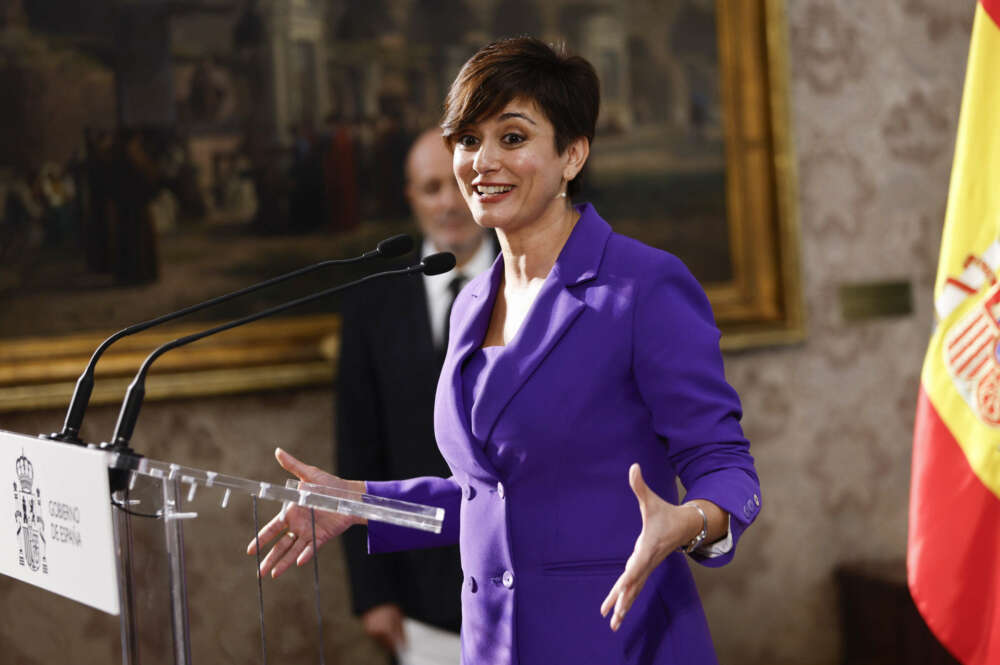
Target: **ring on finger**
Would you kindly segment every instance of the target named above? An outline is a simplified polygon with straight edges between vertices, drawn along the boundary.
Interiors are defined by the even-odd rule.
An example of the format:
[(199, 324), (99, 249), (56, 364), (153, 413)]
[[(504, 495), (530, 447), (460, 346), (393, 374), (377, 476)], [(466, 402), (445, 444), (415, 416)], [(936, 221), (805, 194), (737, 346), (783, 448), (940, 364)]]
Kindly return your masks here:
[(291, 541), (295, 541), (297, 538), (297, 534), (291, 531), (288, 531), (286, 535)]

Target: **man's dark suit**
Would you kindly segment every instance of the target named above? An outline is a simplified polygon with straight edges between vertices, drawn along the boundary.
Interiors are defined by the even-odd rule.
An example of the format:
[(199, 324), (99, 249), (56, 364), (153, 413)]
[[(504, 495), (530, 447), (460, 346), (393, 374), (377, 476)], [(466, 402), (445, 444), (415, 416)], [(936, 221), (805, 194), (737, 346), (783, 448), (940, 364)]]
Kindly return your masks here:
[[(433, 402), (444, 353), (433, 344), (423, 277), (416, 275), (398, 279), (376, 280), (353, 294), (342, 306), (343, 326), (337, 389), (337, 473), (344, 478), (371, 480), (401, 479), (426, 475), (447, 476), (451, 474), (438, 451), (433, 432)], [(355, 612), (359, 614), (384, 603), (398, 603), (404, 615), (457, 633), (461, 625), (460, 596), (462, 577), (457, 547), (417, 550), (392, 554), (368, 555), (365, 529), (349, 529), (343, 536)]]

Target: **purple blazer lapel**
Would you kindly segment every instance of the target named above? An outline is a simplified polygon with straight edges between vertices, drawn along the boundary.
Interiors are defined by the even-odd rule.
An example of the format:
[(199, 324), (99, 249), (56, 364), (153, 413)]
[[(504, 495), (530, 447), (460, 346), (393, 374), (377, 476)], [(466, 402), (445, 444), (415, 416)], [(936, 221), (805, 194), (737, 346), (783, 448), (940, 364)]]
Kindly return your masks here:
[[(468, 286), (470, 298), (462, 304), (456, 301), (448, 352), (441, 373), (436, 396), (435, 417), (435, 427), (438, 432), (438, 442), (447, 460), (455, 467), (455, 461), (470, 457), (474, 465), (483, 468), (492, 478), (496, 473), (479, 445), (466, 445), (466, 441), (472, 441), (471, 427), (465, 407), (461, 368), (470, 354), (481, 346), (489, 324), (495, 294), (503, 273), (503, 256), (497, 258), (490, 270)], [(468, 469), (470, 465), (459, 462), (458, 466)], [(453, 436), (443, 436), (444, 431)]]
[(485, 377), (482, 393), (471, 410), (471, 430), (477, 440), (486, 441), (503, 410), (553, 347), (575, 321), (584, 308), (584, 303), (563, 284), (551, 276), (543, 286), (516, 336), (489, 369), (489, 374)]
[[(493, 365), (483, 384), (483, 392), (471, 411), (471, 432), (480, 441), (487, 441), (494, 426), (506, 406), (585, 309), (582, 290), (573, 288), (596, 277), (611, 229), (588, 204), (579, 208), (581, 216), (521, 327), (515, 337)], [(487, 311), (486, 326), (499, 283), (497, 277), (483, 307)], [(478, 338), (480, 345), (485, 333), (485, 326)], [(461, 392), (460, 376), (455, 386)], [(502, 259), (495, 267), (502, 269)]]

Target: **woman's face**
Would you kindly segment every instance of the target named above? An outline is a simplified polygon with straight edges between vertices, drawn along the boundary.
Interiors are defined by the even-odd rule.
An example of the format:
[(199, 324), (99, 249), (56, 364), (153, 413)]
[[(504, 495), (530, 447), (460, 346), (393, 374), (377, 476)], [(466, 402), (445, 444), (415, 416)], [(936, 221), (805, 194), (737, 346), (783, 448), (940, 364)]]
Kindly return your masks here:
[(464, 128), (457, 133), (454, 142), (453, 169), (461, 191), (477, 223), (481, 226), (511, 232), (566, 209), (566, 199), (559, 195), (565, 191), (566, 183), (577, 174), (586, 158), (587, 145), (586, 138), (575, 141), (560, 155), (556, 152), (554, 127), (534, 102), (515, 98), (496, 115)]

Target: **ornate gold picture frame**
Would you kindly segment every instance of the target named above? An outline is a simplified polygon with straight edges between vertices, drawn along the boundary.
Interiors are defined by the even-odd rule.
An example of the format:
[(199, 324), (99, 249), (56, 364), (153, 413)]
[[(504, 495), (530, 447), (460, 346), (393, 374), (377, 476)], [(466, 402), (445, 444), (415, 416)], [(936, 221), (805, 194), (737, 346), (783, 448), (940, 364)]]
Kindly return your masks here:
[(801, 341), (805, 335), (799, 260), (799, 229), (795, 157), (789, 118), (787, 23), (783, 0), (718, 0), (721, 81), (725, 110), (728, 219), (734, 278), (729, 283), (705, 285), (723, 335), (722, 346), (728, 350)]

